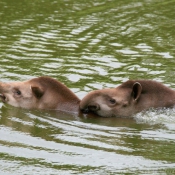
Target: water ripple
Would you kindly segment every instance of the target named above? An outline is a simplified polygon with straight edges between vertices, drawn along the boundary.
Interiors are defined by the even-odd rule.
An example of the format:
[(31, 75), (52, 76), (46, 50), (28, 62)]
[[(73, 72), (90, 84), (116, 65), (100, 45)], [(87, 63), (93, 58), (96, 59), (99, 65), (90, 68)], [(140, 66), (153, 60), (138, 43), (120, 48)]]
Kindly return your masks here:
[[(1, 62), (0, 67), (1, 81), (26, 80), (37, 76), (46, 75), (56, 78), (66, 85), (82, 99), (90, 90), (114, 87), (129, 79), (151, 79), (159, 81), (171, 87), (175, 87), (174, 78), (175, 49), (174, 18), (175, 14), (173, 1), (166, 1), (156, 2), (152, 0), (139, 2), (135, 1), (110, 0), (105, 2), (97, 0), (93, 1), (62, 1), (55, 0), (51, 2), (46, 0), (34, 1), (28, 1), (24, 3), (20, 0), (15, 2), (0, 0), (1, 9), (0, 14), (1, 18), (0, 25), (0, 56)], [(86, 115), (77, 116), (50, 111), (33, 111), (11, 108), (0, 103), (0, 132), (1, 136), (0, 143), (1, 154), (0, 167), (1, 174), (84, 174), (156, 174), (167, 174), (168, 170), (174, 172), (174, 116), (174, 109), (158, 111), (145, 111), (136, 115), (131, 119), (90, 117)]]

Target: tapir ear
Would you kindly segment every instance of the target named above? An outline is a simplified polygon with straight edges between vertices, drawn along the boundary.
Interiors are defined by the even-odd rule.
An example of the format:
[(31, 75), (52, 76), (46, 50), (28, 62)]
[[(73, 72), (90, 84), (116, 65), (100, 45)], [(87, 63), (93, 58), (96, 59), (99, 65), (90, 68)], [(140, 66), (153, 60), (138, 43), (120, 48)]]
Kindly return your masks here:
[(135, 82), (133, 85), (132, 90), (132, 96), (134, 99), (134, 101), (137, 101), (138, 100), (140, 96), (142, 91), (142, 87), (140, 83), (139, 82)]
[(33, 86), (31, 86), (31, 89), (36, 98), (38, 98), (38, 99), (42, 97), (44, 93), (44, 92), (41, 88)]

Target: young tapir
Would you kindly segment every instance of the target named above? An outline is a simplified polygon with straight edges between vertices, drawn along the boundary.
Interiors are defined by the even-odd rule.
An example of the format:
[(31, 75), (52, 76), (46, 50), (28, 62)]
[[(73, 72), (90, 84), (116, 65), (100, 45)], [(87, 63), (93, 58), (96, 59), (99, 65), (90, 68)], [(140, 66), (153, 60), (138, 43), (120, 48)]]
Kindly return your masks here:
[(80, 99), (69, 89), (63, 84), (56, 80), (52, 78), (48, 77), (37, 77), (39, 78), (34, 78), (30, 80), (21, 82), (12, 82), (6, 83), (0, 82), (0, 98), (3, 102), (11, 105), (17, 107), (25, 108), (30, 109), (50, 109), (66, 111), (77, 112), (79, 111), (79, 105)]
[(115, 88), (98, 90), (93, 91), (88, 94), (84, 97), (80, 103), (80, 109), (85, 112), (89, 112), (90, 111), (95, 113), (103, 117), (129, 117), (136, 113), (143, 111), (141, 110), (146, 110), (150, 108), (169, 107), (173, 107), (175, 104), (175, 91), (167, 87), (162, 84), (155, 81), (147, 80), (129, 80)]

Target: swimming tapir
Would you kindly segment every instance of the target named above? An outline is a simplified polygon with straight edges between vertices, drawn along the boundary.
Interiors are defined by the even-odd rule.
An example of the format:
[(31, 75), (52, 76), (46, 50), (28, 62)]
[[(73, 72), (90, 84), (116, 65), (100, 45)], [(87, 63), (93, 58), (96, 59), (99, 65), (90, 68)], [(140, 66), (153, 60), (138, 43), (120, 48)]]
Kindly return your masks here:
[(50, 77), (43, 76), (43, 77), (34, 78), (30, 80), (26, 81), (16, 82), (10, 82), (6, 83), (0, 82), (0, 98), (2, 102), (9, 104), (13, 106), (18, 107), (30, 109), (49, 109), (66, 111), (77, 112), (79, 111), (79, 106), (80, 100), (70, 89), (60, 82)]
[(98, 90), (95, 90), (89, 93), (81, 100), (80, 105), (80, 109), (84, 112), (88, 112), (90, 111), (103, 117), (129, 117), (137, 113), (150, 108), (169, 107), (173, 107), (175, 104), (175, 91), (158, 82), (149, 80), (129, 80), (115, 88)]

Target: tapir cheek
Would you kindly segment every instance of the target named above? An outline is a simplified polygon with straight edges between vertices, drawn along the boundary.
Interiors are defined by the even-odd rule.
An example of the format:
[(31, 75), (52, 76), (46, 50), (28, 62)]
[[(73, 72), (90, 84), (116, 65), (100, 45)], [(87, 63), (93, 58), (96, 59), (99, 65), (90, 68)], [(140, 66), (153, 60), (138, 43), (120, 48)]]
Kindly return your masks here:
[(109, 105), (104, 104), (100, 104), (100, 109), (104, 111), (111, 111), (111, 107), (107, 106)]
[(105, 104), (100, 104), (100, 109), (97, 111), (96, 112), (99, 116), (106, 117), (111, 117), (113, 114), (113, 109), (107, 105)]
[(17, 100), (12, 97), (7, 97), (7, 99), (6, 103), (16, 107), (19, 107), (20, 106), (18, 101), (15, 101)]
[(97, 110), (97, 115), (101, 116), (102, 117), (113, 117), (113, 115), (112, 111), (107, 111), (99, 110), (98, 112)]

